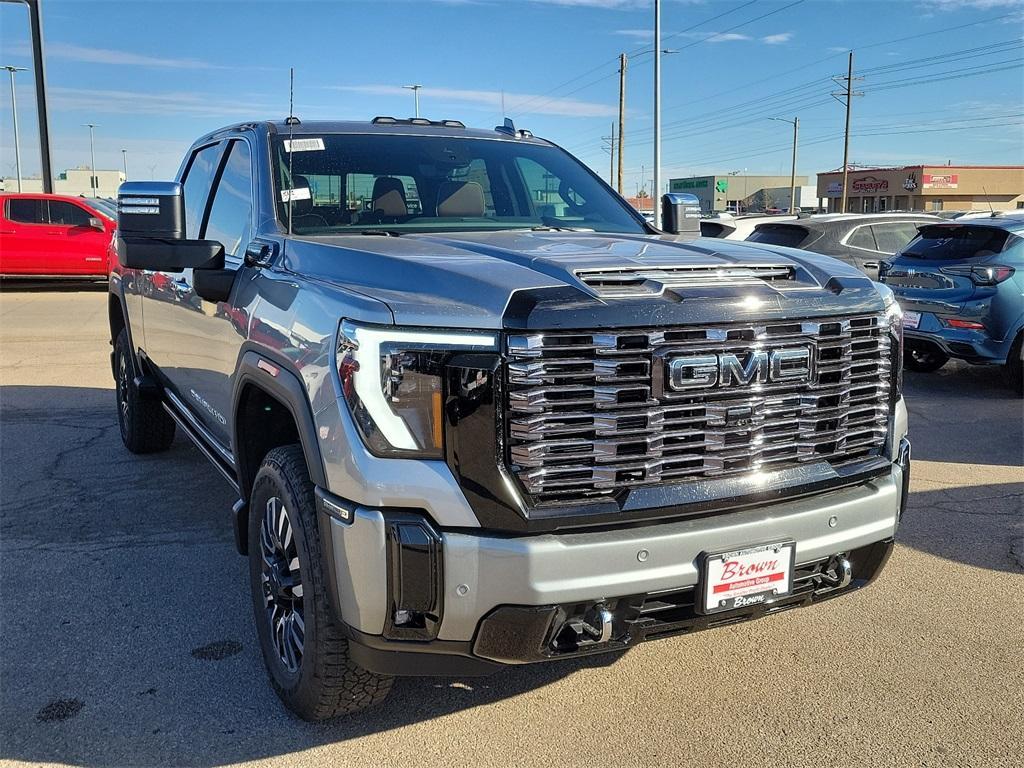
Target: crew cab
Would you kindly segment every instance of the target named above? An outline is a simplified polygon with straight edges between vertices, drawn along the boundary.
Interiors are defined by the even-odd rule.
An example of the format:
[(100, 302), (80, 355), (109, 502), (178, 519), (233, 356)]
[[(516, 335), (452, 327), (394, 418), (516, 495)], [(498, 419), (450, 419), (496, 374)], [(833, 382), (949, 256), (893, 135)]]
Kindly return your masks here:
[(58, 195), (18, 193), (14, 194), (0, 194), (0, 277), (36, 277), (107, 278), (114, 258), (114, 219), (79, 198)]
[[(109, 312), (117, 412), (123, 443), (135, 454), (166, 450), (180, 429), (239, 494), (232, 514), (238, 551), (247, 556), (256, 630), (270, 681), (288, 708), (311, 721), (353, 712), (383, 699), (395, 675), (474, 675), (515, 665), (627, 650), (638, 643), (746, 620), (851, 593), (875, 580), (889, 556), (907, 498), (910, 450), (901, 384), (902, 317), (891, 293), (845, 263), (787, 248), (699, 238), (655, 230), (592, 171), (560, 148), (508, 123), (493, 130), (473, 130), (456, 121), (380, 118), (367, 122), (302, 122), (290, 119), (233, 125), (201, 137), (188, 151), (175, 182), (130, 182), (119, 189), (118, 263), (110, 279)], [(167, 476), (169, 492), (188, 495), (188, 482)]]

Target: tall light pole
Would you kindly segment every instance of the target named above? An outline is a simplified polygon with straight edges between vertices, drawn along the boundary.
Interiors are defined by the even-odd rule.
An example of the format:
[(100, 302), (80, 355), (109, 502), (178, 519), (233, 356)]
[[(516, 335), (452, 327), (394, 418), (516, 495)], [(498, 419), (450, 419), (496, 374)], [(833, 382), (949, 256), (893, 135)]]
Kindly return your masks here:
[(94, 140), (94, 129), (100, 126), (91, 123), (82, 125), (89, 128), (90, 136), (91, 168), (90, 166), (90, 186), (93, 198), (98, 197), (97, 188), (97, 180), (95, 174), (95, 163)]
[(415, 117), (420, 118), (419, 97), (419, 91), (423, 86), (420, 84), (415, 84), (413, 85), (407, 85), (401, 86), (405, 89), (408, 89), (414, 91), (415, 111)]
[(661, 186), (661, 24), (661, 0), (654, 0), (654, 136), (653, 201), (654, 205), (653, 216), (654, 226), (657, 230), (661, 228), (660, 190)]
[(10, 78), (11, 97), (13, 122), (13, 129), (17, 183), (18, 193), (22, 192), (22, 180), (20, 154), (18, 119), (16, 99), (15, 77), (15, 73), (19, 71), (27, 71), (27, 68), (4, 65), (3, 68), (9, 72)]
[(789, 213), (793, 213), (796, 206), (795, 194), (796, 184), (796, 170), (798, 142), (799, 119), (797, 116), (792, 120), (772, 117), (768, 119), (784, 122), (793, 126), (793, 142), (792, 155), (791, 178), (791, 195), (790, 200)]
[(123, 163), (123, 170), (126, 181), (128, 177), (127, 160), (127, 149), (122, 148), (121, 153), (122, 151)]

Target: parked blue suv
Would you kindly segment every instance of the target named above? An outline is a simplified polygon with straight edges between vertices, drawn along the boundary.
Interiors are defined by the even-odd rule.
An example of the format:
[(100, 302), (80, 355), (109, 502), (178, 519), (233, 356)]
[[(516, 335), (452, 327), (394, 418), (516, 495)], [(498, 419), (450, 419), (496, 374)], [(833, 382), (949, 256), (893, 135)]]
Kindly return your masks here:
[(944, 222), (921, 227), (918, 236), (880, 269), (880, 281), (893, 289), (904, 312), (905, 365), (908, 369), (924, 372), (937, 370), (952, 357), (974, 364), (1002, 364), (1016, 392), (1024, 397), (1022, 346), (1024, 330), (1024, 216), (994, 214), (991, 218)]

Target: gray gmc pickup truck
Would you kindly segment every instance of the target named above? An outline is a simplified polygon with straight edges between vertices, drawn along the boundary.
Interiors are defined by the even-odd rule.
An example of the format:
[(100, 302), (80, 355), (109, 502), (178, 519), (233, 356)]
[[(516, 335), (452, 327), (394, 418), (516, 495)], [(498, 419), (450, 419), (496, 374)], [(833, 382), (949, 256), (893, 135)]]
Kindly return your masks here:
[(838, 260), (780, 247), (702, 239), (654, 230), (597, 176), (565, 151), (507, 123), (493, 131), (468, 129), (456, 121), (302, 122), (293, 119), (228, 126), (195, 142), (174, 182), (126, 182), (119, 194), (118, 265), (110, 279), (109, 314), (118, 415), (123, 442), (135, 454), (165, 450), (180, 428), (239, 493), (233, 516), (238, 550), (248, 557), (256, 630), (271, 682), (287, 706), (307, 720), (353, 712), (383, 699), (395, 675), (476, 675), (513, 665), (625, 650), (642, 641), (711, 628), (846, 594), (874, 580), (890, 554), (907, 496), (909, 447), (901, 381), (902, 314), (889, 291)]

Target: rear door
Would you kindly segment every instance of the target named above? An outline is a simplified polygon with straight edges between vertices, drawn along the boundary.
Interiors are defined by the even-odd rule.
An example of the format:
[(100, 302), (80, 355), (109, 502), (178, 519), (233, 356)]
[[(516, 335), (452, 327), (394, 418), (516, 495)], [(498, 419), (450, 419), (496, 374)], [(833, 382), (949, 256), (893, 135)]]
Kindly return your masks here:
[(49, 225), (46, 201), (43, 197), (19, 196), (4, 198), (3, 219), (0, 223), (0, 274), (17, 275), (39, 275), (55, 273), (51, 263), (54, 246), (53, 242), (60, 234), (52, 231)]

